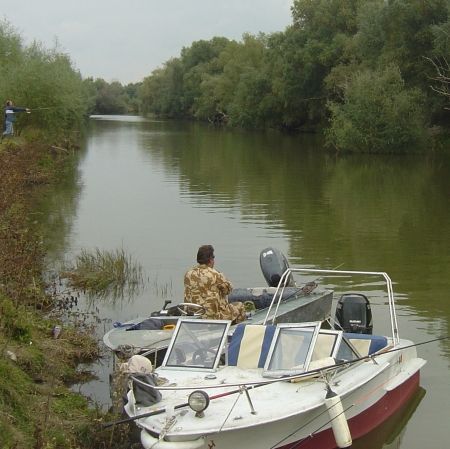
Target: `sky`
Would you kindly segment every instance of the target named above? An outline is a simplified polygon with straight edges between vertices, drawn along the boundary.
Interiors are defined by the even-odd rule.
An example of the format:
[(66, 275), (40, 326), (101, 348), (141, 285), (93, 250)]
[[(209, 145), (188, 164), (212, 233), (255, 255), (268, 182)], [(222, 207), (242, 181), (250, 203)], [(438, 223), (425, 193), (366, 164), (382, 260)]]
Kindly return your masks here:
[(0, 0), (0, 18), (10, 23), (22, 37), (26, 45), (36, 39), (49, 49), (54, 48), (56, 41), (60, 51), (69, 55), (75, 68), (85, 77), (102, 78), (109, 82), (118, 81), (124, 84), (141, 81), (155, 69), (171, 58), (179, 56), (183, 47), (188, 47), (196, 40), (208, 40), (215, 36), (221, 36), (240, 41), (244, 33), (270, 33), (284, 30), (291, 22), (290, 8), (294, 0), (121, 0), (23, 0)]

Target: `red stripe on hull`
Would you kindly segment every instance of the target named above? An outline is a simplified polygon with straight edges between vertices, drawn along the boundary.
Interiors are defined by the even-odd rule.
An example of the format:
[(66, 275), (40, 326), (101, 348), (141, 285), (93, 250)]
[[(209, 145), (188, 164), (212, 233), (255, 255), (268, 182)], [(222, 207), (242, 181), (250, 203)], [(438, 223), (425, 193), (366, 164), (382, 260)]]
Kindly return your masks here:
[[(380, 425), (403, 407), (418, 389), (420, 377), (420, 372), (418, 371), (406, 381), (395, 389), (386, 393), (378, 402), (358, 415), (348, 420), (348, 423), (353, 441), (367, 434)], [(277, 449), (336, 449), (336, 442), (331, 428), (324, 431), (317, 433), (305, 440), (292, 443), (280, 447)]]

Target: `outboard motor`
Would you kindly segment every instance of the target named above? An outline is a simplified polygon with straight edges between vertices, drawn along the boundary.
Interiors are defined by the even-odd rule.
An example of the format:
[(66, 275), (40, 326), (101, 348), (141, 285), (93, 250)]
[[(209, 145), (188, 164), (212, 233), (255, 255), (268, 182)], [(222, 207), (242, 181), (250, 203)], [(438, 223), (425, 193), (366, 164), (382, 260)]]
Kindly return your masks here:
[(342, 295), (337, 304), (335, 316), (335, 329), (341, 329), (345, 332), (365, 334), (372, 334), (373, 327), (371, 307), (368, 298), (362, 294), (349, 293)]
[[(277, 287), (283, 274), (289, 267), (287, 259), (282, 252), (275, 248), (268, 247), (260, 252), (260, 264), (262, 272), (266, 281), (270, 287)], [(286, 286), (295, 287), (295, 283), (291, 273), (286, 280)]]

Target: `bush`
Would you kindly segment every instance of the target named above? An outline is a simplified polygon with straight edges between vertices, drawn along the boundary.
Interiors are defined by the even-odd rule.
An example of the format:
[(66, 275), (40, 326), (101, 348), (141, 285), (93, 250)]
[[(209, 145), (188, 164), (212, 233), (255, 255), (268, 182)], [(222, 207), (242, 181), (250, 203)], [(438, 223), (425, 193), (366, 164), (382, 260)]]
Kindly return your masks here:
[(426, 140), (426, 130), (422, 110), (423, 98), (418, 90), (405, 88), (400, 72), (396, 66), (390, 66), (376, 71), (366, 70), (357, 72), (347, 83), (343, 90), (344, 94), (344, 103), (330, 102), (328, 106), (331, 113), (331, 125), (327, 133), (327, 142), (338, 149), (348, 151), (374, 153), (398, 153), (416, 151), (422, 147)]

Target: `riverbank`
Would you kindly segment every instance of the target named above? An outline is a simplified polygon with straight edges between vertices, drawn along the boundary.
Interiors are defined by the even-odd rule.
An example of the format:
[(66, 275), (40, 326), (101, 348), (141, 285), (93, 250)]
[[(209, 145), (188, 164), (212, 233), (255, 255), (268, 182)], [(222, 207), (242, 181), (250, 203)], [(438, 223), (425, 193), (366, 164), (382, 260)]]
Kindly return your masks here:
[(114, 420), (114, 416), (106, 415), (86, 398), (70, 390), (70, 384), (82, 382), (89, 375), (77, 369), (78, 364), (92, 361), (101, 356), (98, 344), (87, 329), (73, 327), (65, 323), (62, 333), (55, 339), (53, 331), (55, 325), (61, 325), (55, 317), (51, 318), (49, 314), (58, 298), (46, 294), (46, 286), (43, 280), (45, 248), (42, 231), (33, 215), (32, 201), (47, 186), (58, 183), (72, 159), (73, 148), (62, 150), (48, 145), (12, 140), (0, 144), (0, 388), (0, 448), (40, 449), (111, 448), (129, 447), (127, 426), (111, 431), (102, 430), (101, 422)]

